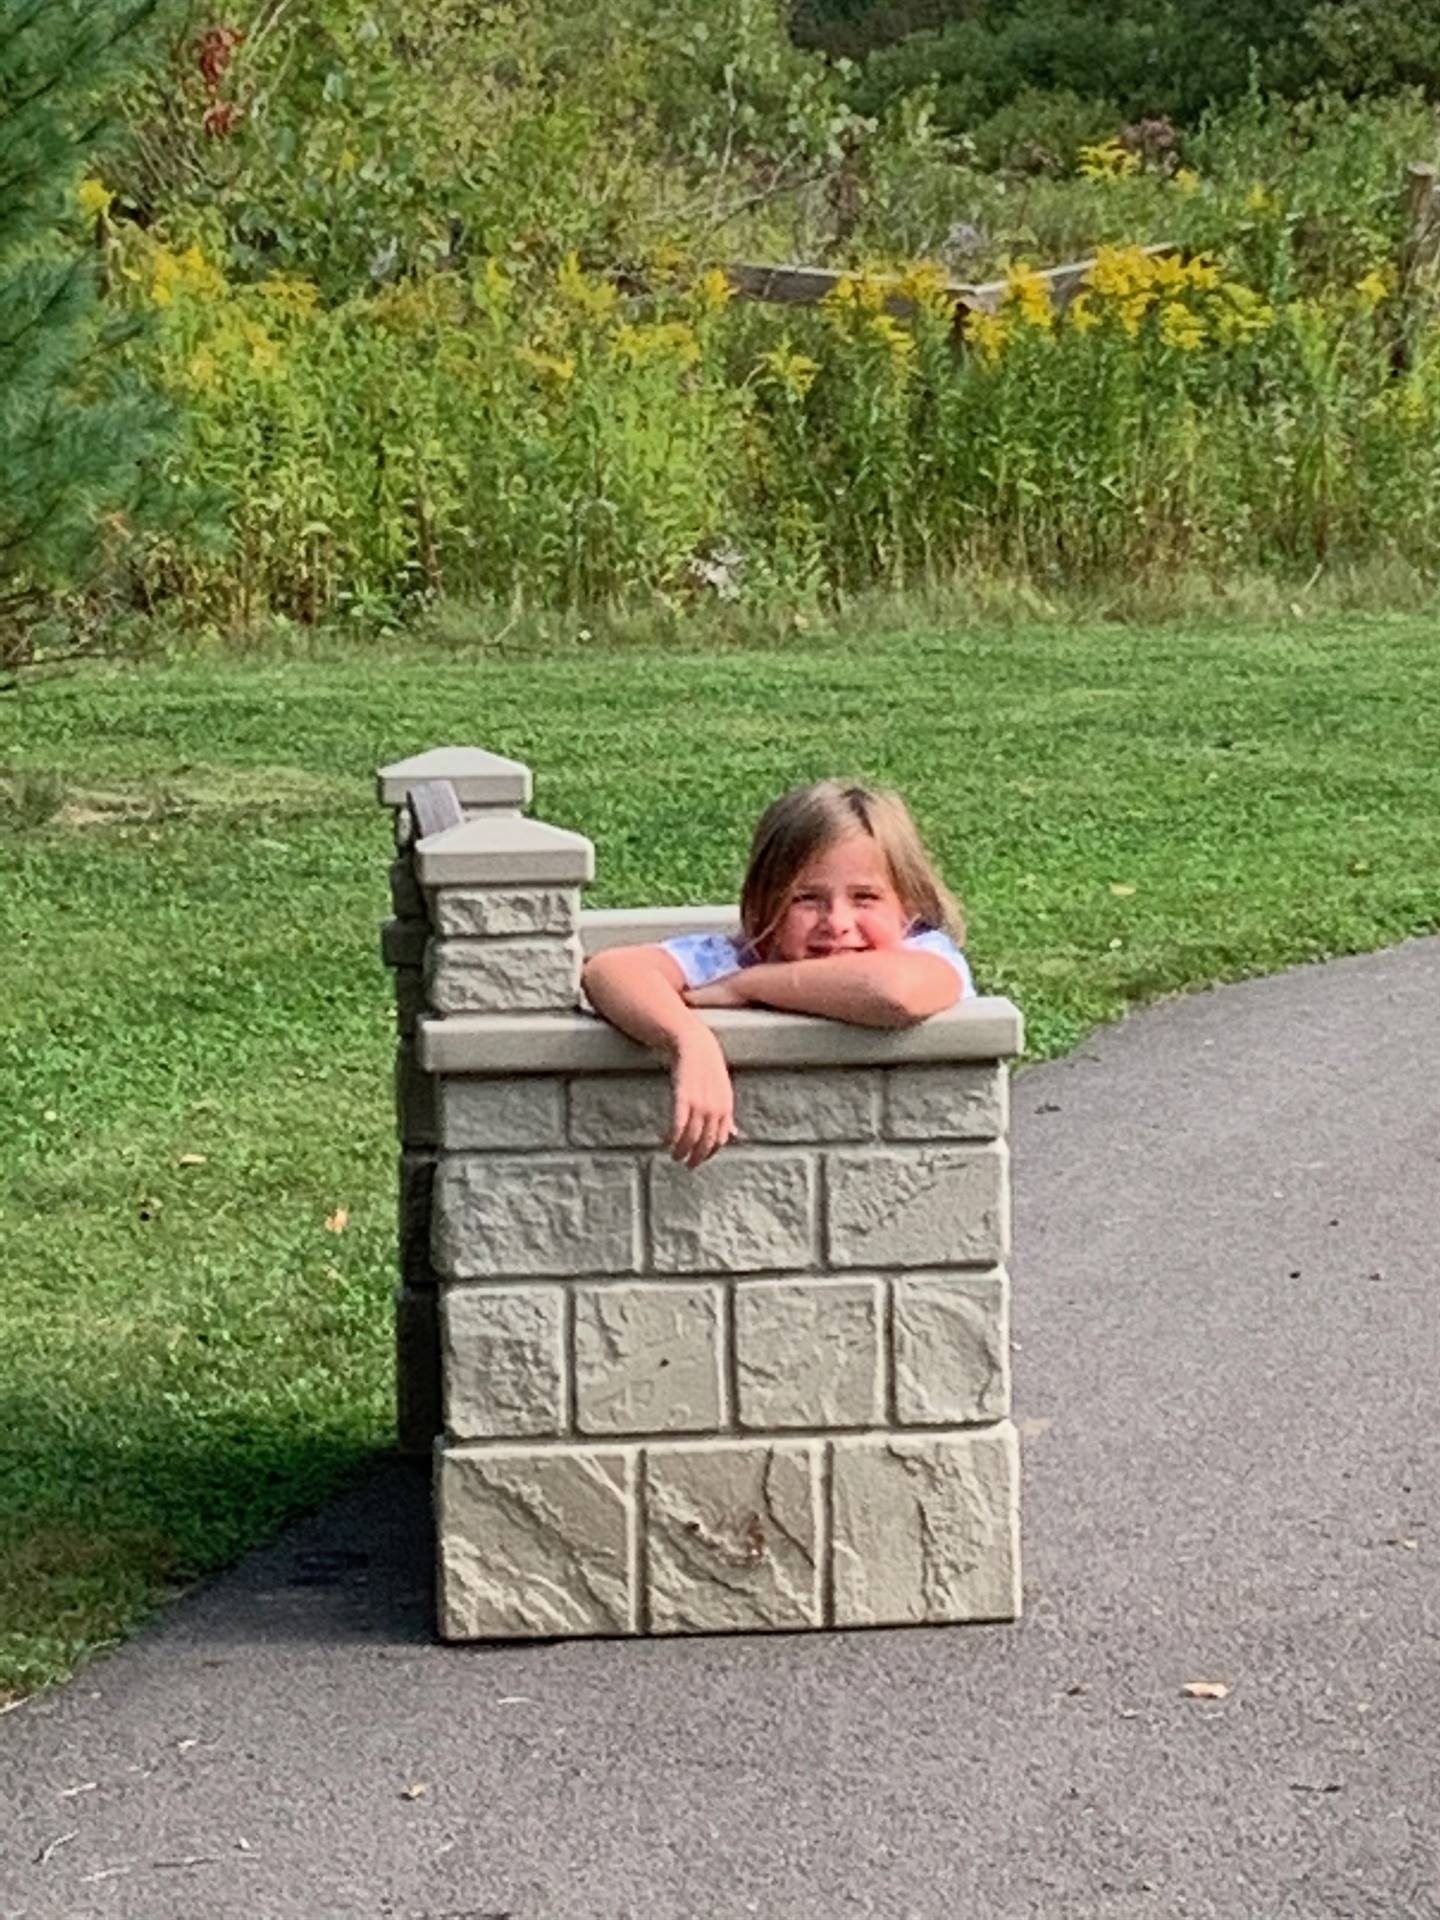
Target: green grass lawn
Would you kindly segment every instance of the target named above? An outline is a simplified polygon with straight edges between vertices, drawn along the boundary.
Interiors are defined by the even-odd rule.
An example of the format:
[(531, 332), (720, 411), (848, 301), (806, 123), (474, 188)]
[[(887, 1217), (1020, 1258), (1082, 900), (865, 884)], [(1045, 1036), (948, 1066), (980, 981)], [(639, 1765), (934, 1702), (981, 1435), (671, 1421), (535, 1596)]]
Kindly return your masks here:
[(744, 652), (575, 651), (528, 659), (405, 650), (321, 659), (92, 669), (0, 696), (0, 1052), (7, 1136), (0, 1201), (0, 1693), (60, 1678), (177, 1585), (225, 1561), (330, 1490), (390, 1436), (388, 1307), (393, 1240), (389, 990), (377, 956), (389, 837), (371, 790), (374, 766), (435, 743), (482, 743), (536, 767), (536, 813), (598, 841), (597, 904), (733, 898), (752, 820), (778, 788), (826, 772), (854, 772), (901, 786), (969, 910), (978, 981), (1024, 1006), (1034, 1055), (1063, 1051), (1095, 1024), (1156, 995), (1396, 940), (1440, 926), (1440, 653), (1428, 620), (1359, 618), (1273, 629), (910, 631)]

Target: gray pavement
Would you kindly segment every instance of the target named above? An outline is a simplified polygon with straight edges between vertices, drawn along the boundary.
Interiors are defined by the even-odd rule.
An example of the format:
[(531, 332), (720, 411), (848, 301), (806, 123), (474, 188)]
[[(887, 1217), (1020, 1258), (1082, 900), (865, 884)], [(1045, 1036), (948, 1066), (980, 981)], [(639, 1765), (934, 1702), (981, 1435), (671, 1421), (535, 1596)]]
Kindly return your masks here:
[[(1016, 1083), (1016, 1390), (1025, 1454), (1026, 1619), (1017, 1627), (447, 1649), (430, 1643), (424, 1476), (388, 1464), (360, 1491), (174, 1607), (151, 1630), (61, 1691), (0, 1717), (0, 1911), (7, 1919), (400, 1916), (405, 1920), (1018, 1919), (1440, 1915), (1440, 940), (1171, 1002), (1130, 1020)], [(1193, 1680), (1226, 1682), (1223, 1701), (1185, 1697)]]

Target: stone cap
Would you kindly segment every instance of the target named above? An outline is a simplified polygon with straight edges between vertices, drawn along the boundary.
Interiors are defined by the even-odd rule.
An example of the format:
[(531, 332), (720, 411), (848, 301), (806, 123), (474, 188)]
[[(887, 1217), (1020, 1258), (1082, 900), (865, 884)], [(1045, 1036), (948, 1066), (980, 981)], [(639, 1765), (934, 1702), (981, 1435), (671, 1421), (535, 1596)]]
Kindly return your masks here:
[[(1023, 1020), (1017, 1007), (1004, 997), (978, 997), (903, 1029), (873, 1029), (815, 1017), (748, 1009), (716, 1009), (700, 1015), (718, 1038), (731, 1067), (788, 1067), (873, 1066), (1005, 1059), (1019, 1053), (1023, 1045)], [(667, 1061), (623, 1035), (593, 1013), (466, 1015), (419, 1022), (419, 1063), (427, 1073), (500, 1074), (667, 1070)]]
[(532, 798), (532, 774), (527, 765), (475, 747), (437, 747), (378, 769), (377, 792), (380, 804), (394, 809), (403, 805), (409, 788), (423, 781), (448, 781), (462, 806), (525, 807)]
[(724, 932), (739, 928), (738, 905), (702, 905), (631, 909), (586, 909), (580, 914), (579, 927), (582, 949), (587, 956), (618, 946), (655, 943), (688, 934)]
[(594, 846), (586, 837), (523, 816), (499, 814), (472, 820), (419, 841), (415, 848), (416, 874), (422, 887), (452, 886), (583, 885), (594, 877)]

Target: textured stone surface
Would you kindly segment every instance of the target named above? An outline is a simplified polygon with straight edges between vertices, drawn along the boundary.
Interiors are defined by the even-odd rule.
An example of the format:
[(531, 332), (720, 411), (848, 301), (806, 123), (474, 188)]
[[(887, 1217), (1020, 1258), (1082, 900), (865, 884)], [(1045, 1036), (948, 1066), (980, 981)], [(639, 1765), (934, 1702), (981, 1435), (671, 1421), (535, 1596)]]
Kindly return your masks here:
[(893, 1337), (896, 1413), (901, 1424), (950, 1425), (997, 1420), (1009, 1412), (1008, 1281), (1004, 1273), (985, 1274), (897, 1276), (893, 1283)]
[(438, 1625), (443, 1638), (528, 1637), (627, 1632), (635, 1629), (631, 1539), (635, 1508), (635, 1458), (617, 1450), (598, 1451), (445, 1447), (436, 1474), (439, 1551)]
[(1008, 1075), (1004, 1065), (957, 1064), (949, 1066), (895, 1068), (885, 1074), (885, 1131), (891, 1138), (940, 1140), (949, 1138), (996, 1139), (1005, 1135), (1008, 1116)]
[(814, 1265), (816, 1246), (816, 1167), (810, 1155), (783, 1151), (750, 1153), (731, 1147), (695, 1171), (658, 1156), (650, 1164), (651, 1223), (654, 1267), (661, 1272), (711, 1271), (722, 1272), (757, 1271)]
[(563, 1296), (559, 1287), (514, 1287), (486, 1286), (444, 1288), (441, 1319), (445, 1430), (456, 1439), (518, 1438), (559, 1434), (565, 1425)]
[(1009, 1422), (956, 1435), (840, 1437), (833, 1442), (832, 1473), (834, 1616), (836, 1625), (894, 1624), (1013, 1618), (1019, 1613), (1018, 1496), (1018, 1447)]
[(583, 1433), (711, 1432), (722, 1424), (721, 1339), (723, 1302), (720, 1287), (667, 1283), (576, 1288), (574, 1329), (576, 1423)]
[(872, 1280), (779, 1280), (739, 1283), (735, 1296), (735, 1347), (739, 1424), (753, 1428), (865, 1426), (884, 1418), (881, 1337), (882, 1284)]
[(540, 935), (567, 938), (576, 931), (579, 913), (579, 892), (575, 889), (446, 888), (434, 893), (432, 907), (433, 924), (439, 935), (467, 937), (519, 937)]
[(397, 1046), (394, 1079), (397, 1125), (401, 1141), (407, 1148), (433, 1145), (436, 1140), (436, 1082), (433, 1076), (423, 1071), (419, 1064), (415, 1044), (403, 1038)]
[(431, 1256), (431, 1230), (436, 1157), (429, 1152), (406, 1152), (400, 1156), (398, 1186), (398, 1241), (399, 1263), (402, 1280), (409, 1286), (434, 1285), (435, 1277)]
[(488, 1278), (635, 1272), (639, 1263), (639, 1174), (633, 1164), (581, 1156), (551, 1159), (525, 1155), (480, 1157), (448, 1155), (441, 1160), (436, 1182), (433, 1234), (435, 1265), (450, 1278)]
[(413, 1288), (401, 1286), (394, 1297), (398, 1450), (405, 1456), (428, 1459), (441, 1426), (441, 1368), (439, 1348), (438, 1299), (435, 1287)]
[(817, 1626), (822, 1622), (822, 1603), (817, 1565), (818, 1443), (718, 1442), (686, 1447), (647, 1448), (644, 1469), (650, 1630), (659, 1633)]
[(438, 940), (430, 942), (425, 967), (426, 988), (431, 1005), (441, 1013), (498, 1013), (570, 1008), (578, 1004), (580, 965), (578, 940), (537, 939), (509, 941), (473, 940)]
[[(734, 1075), (737, 1121), (741, 1139), (749, 1144), (821, 1142), (874, 1139), (879, 1131), (879, 1074), (866, 1069), (811, 1071), (742, 1070)], [(574, 1080), (571, 1086), (571, 1138), (578, 1144), (655, 1146), (667, 1138), (673, 1114), (669, 1074), (658, 1070), (650, 1073), (588, 1076)]]
[(439, 1081), (438, 1132), (440, 1142), (445, 1148), (483, 1150), (558, 1147), (564, 1145), (564, 1083), (557, 1078), (536, 1075), (508, 1077), (446, 1076)]
[(840, 1268), (999, 1264), (1006, 1256), (1009, 1226), (1007, 1169), (1003, 1144), (983, 1147), (897, 1148), (827, 1154), (829, 1264)]

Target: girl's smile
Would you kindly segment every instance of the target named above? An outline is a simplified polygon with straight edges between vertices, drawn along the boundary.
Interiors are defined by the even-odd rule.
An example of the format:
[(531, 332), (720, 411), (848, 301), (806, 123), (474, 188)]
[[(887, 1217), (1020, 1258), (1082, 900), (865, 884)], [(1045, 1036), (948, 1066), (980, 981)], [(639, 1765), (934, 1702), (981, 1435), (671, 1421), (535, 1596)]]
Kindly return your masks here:
[(910, 918), (898, 896), (886, 859), (875, 839), (860, 831), (837, 839), (809, 860), (796, 876), (770, 944), (770, 957), (787, 961), (900, 947), (909, 928)]

